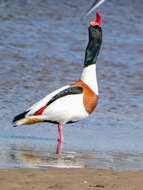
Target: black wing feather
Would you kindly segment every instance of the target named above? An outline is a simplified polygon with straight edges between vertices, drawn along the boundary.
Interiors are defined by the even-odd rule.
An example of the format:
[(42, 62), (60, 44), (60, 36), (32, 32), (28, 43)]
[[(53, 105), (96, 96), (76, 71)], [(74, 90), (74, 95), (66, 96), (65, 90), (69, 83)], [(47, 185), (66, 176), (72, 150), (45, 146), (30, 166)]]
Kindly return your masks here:
[(83, 90), (83, 88), (78, 86), (73, 86), (75, 87), (70, 87), (60, 92), (54, 96), (52, 98), (47, 104), (48, 107), (51, 103), (52, 103), (58, 99), (68, 95), (72, 95), (76, 94), (74, 95), (78, 94), (82, 94)]
[(28, 112), (29, 111), (26, 111), (14, 117), (13, 122), (13, 123), (17, 121), (18, 120), (23, 119)]

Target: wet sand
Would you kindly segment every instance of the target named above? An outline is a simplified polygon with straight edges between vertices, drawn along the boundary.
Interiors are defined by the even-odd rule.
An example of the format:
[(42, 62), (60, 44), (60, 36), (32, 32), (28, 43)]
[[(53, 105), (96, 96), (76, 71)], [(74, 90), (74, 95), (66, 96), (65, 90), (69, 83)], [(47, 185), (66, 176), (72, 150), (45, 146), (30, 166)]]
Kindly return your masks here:
[(1, 189), (6, 190), (26, 190), (26, 189), (30, 190), (34, 189), (35, 190), (44, 190), (51, 189), (58, 190), (56, 189), (71, 190), (97, 189), (114, 190), (138, 190), (143, 189), (143, 171), (138, 171), (134, 172), (130, 171), (105, 170), (87, 169), (57, 169), (49, 168), (48, 170), (30, 169), (1, 169), (0, 172), (0, 185)]

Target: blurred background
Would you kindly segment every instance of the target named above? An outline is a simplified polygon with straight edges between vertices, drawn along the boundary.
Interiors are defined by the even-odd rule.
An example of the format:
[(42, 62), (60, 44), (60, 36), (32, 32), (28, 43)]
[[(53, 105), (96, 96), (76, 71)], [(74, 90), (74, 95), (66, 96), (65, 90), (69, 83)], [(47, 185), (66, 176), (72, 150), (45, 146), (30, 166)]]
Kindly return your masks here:
[[(44, 167), (48, 165), (49, 161), (57, 160), (56, 150), (58, 133), (57, 126), (47, 123), (12, 128), (12, 120), (14, 116), (22, 112), (34, 103), (61, 86), (77, 81), (80, 77), (83, 66), (85, 50), (88, 40), (88, 30), (89, 22), (96, 18), (96, 10), (89, 16), (85, 16), (88, 9), (95, 0), (74, 0), (70, 1), (64, 0), (12, 0), (0, 0), (0, 111), (0, 167), (28, 167), (22, 163), (27, 163), (27, 159), (31, 158), (37, 162), (37, 168), (41, 166), (44, 159)], [(105, 168), (111, 165), (121, 169), (139, 169), (142, 167), (143, 147), (143, 95), (143, 20), (143, 1), (127, 0), (109, 0), (97, 9), (102, 14), (103, 44), (97, 62), (97, 71), (100, 96), (98, 106), (92, 115), (87, 119), (78, 123), (66, 125), (64, 127), (64, 135), (65, 141), (63, 145), (63, 151), (61, 161), (68, 160), (68, 166), (79, 165), (83, 167), (88, 167)], [(126, 160), (130, 164), (122, 164)], [(23, 157), (23, 154), (32, 157)], [(30, 160), (30, 167), (33, 167)]]

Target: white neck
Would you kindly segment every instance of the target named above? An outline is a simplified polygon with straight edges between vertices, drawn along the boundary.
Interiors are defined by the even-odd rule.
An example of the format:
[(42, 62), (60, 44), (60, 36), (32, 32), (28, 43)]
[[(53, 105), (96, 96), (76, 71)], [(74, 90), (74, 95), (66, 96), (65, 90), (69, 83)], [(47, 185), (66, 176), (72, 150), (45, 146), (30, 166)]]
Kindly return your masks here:
[(84, 67), (81, 77), (81, 80), (89, 86), (96, 94), (97, 96), (98, 94), (98, 86), (96, 72), (96, 64), (91, 64), (93, 65), (90, 65), (86, 67)]

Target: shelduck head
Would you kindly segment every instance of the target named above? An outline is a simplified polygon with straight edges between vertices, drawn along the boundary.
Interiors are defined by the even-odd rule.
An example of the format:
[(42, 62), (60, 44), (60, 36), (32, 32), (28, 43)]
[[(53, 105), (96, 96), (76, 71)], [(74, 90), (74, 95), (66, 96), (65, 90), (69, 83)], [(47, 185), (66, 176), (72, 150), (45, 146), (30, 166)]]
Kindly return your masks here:
[(102, 33), (101, 28), (101, 17), (100, 13), (96, 13), (96, 20), (95, 21), (91, 21), (90, 23), (89, 32), (89, 41), (91, 37), (91, 40), (95, 39), (99, 39), (100, 41)]
[(97, 12), (96, 15), (96, 21), (92, 21), (90, 22), (90, 26), (94, 27), (97, 26), (101, 27), (101, 17), (100, 13)]
[(102, 42), (102, 36), (101, 21), (101, 17), (100, 13), (97, 13), (96, 15), (96, 19), (95, 21), (91, 21), (90, 24), (89, 29), (88, 27), (89, 35), (89, 41), (86, 49), (85, 58), (84, 66), (89, 66), (87, 65), (95, 64), (96, 62), (97, 57), (99, 54), (100, 49)]

